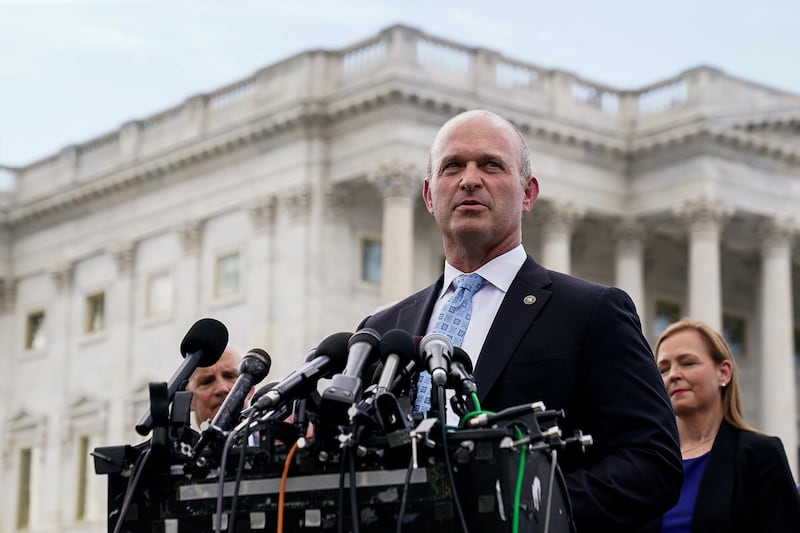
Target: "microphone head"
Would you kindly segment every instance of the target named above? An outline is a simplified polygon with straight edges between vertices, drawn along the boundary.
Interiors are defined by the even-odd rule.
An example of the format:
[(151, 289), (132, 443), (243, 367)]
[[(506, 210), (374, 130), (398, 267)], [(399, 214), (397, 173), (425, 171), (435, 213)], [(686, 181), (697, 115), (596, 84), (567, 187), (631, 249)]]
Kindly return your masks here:
[(183, 339), (180, 345), (181, 354), (185, 358), (187, 354), (199, 352), (202, 353), (197, 366), (200, 367), (206, 367), (214, 364), (219, 360), (227, 345), (229, 337), (227, 328), (219, 321), (212, 318), (202, 318), (193, 324)]
[(417, 347), (414, 339), (407, 331), (400, 329), (392, 329), (384, 334), (381, 338), (379, 343), (381, 360), (385, 365), (387, 357), (391, 354), (397, 355), (400, 360), (400, 365), (405, 365), (416, 359)]
[(371, 328), (362, 328), (354, 334), (351, 337), (348, 342), (348, 351), (355, 343), (364, 342), (370, 345), (372, 349), (377, 348), (380, 341), (380, 334), (375, 330)]
[(341, 372), (346, 365), (349, 348), (349, 341), (353, 335), (351, 332), (339, 332), (328, 336), (318, 345), (315, 354), (315, 358), (322, 356), (327, 356), (330, 361), (327, 373), (330, 374)]
[(471, 375), (473, 372), (473, 367), (472, 360), (464, 349), (460, 347), (454, 346), (452, 352), (451, 363), (460, 363), (464, 368), (467, 373)]
[(268, 374), (271, 367), (271, 359), (269, 355), (265, 350), (258, 348), (254, 348), (244, 355), (240, 363), (239, 368), (240, 374), (245, 373), (252, 375), (254, 384), (263, 380)]
[(253, 396), (250, 401), (251, 405), (252, 405), (265, 394), (274, 388), (274, 387), (280, 383), (277, 381), (272, 381), (263, 386), (254, 392)]
[(442, 347), (438, 349), (447, 354), (452, 354), (453, 348), (450, 338), (441, 333), (429, 333), (423, 337), (420, 341), (419, 349), (421, 358), (425, 360), (430, 353), (432, 348), (438, 344)]

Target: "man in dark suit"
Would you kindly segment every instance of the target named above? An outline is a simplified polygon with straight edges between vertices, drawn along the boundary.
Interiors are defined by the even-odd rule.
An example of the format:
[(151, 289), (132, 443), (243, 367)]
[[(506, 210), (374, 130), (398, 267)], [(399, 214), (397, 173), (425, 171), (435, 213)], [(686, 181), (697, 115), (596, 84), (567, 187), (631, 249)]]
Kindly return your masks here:
[(537, 264), (522, 248), (521, 216), (532, 209), (539, 192), (538, 180), (532, 175), (527, 145), (521, 133), (511, 123), (492, 113), (479, 110), (459, 114), (444, 125), (433, 142), (423, 192), (425, 203), (441, 231), (446, 259), (444, 274), (431, 286), (364, 320), (360, 326), (373, 328), (382, 333), (397, 327), (418, 336), (430, 332), (442, 307), (454, 290), (450, 283), (459, 274), (476, 272), (487, 281), (472, 297), (472, 313), (462, 346), (473, 358), (478, 395), (483, 409), (494, 410), (541, 400), (550, 409), (564, 409), (566, 417), (560, 425), (566, 436), (578, 429), (593, 436), (594, 442), (585, 452), (565, 450), (558, 461), (564, 473), (578, 531), (630, 531), (659, 516), (676, 503), (683, 475), (674, 415), (632, 301), (623, 291), (551, 271)]

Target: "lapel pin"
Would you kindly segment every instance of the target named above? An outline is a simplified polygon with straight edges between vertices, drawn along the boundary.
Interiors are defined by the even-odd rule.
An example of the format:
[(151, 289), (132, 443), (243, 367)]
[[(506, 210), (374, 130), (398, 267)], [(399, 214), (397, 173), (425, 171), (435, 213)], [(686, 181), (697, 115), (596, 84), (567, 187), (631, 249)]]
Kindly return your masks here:
[(523, 302), (526, 305), (531, 305), (535, 303), (537, 299), (536, 296), (532, 295), (528, 295), (524, 297)]

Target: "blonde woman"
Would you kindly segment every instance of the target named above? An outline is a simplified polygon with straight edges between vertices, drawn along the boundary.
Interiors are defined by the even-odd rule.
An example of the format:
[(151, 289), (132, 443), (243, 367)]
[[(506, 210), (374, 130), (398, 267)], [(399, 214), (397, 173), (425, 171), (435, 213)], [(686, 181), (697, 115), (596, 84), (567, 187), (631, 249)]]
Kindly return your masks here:
[(678, 504), (661, 518), (661, 531), (665, 533), (690, 532), (800, 532), (800, 501), (783, 446), (779, 439), (756, 431), (744, 421), (735, 362), (730, 349), (720, 334), (704, 323), (684, 319), (669, 326), (661, 335), (655, 347), (656, 360), (676, 416), (684, 468), (684, 483)]

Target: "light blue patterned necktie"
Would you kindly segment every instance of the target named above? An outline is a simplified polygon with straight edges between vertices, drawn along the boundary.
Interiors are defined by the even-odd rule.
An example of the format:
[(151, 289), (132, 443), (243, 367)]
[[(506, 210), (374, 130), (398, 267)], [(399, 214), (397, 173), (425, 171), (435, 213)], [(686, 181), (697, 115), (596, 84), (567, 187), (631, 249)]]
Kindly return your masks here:
[[(472, 297), (487, 281), (475, 272), (471, 274), (463, 274), (455, 278), (453, 283), (456, 288), (454, 293), (443, 308), (438, 317), (432, 332), (441, 333), (450, 338), (453, 346), (461, 346), (468, 326), (472, 311)], [(420, 412), (427, 413), (431, 404), (431, 377), (428, 371), (422, 370), (419, 375), (416, 398), (414, 408), (414, 413)]]

